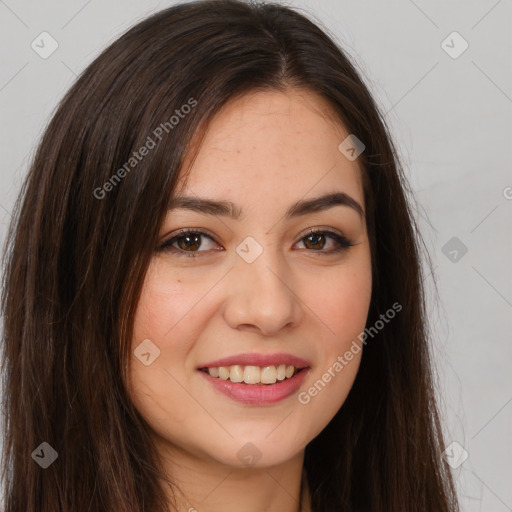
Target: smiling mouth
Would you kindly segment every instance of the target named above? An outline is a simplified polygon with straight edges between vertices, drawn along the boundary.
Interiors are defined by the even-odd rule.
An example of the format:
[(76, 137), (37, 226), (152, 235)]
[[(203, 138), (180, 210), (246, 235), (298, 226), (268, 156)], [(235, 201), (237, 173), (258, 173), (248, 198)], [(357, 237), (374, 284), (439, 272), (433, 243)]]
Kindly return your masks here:
[(259, 367), (259, 366), (246, 365), (246, 366), (241, 365), (223, 366), (218, 367), (200, 368), (200, 371), (208, 374), (212, 377), (226, 381), (228, 380), (235, 383), (242, 383), (252, 385), (270, 385), (290, 379), (306, 368), (300, 368), (290, 365), (281, 364), (281, 365)]

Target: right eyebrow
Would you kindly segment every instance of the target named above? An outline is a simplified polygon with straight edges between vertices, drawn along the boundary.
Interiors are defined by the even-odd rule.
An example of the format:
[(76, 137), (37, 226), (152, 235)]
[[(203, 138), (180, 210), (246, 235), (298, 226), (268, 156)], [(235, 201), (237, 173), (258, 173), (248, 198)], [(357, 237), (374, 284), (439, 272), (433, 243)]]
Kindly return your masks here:
[(184, 196), (179, 196), (172, 199), (169, 203), (168, 210), (179, 209), (185, 209), (209, 215), (220, 216), (228, 216), (233, 219), (237, 220), (242, 217), (242, 209), (230, 201), (214, 200), (203, 198), (199, 198)]

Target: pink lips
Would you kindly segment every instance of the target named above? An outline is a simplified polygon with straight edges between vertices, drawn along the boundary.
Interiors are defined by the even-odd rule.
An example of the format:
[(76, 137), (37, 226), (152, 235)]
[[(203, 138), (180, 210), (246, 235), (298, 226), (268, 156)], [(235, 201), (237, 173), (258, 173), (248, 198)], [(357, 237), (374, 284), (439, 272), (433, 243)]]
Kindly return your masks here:
[(309, 366), (309, 362), (299, 357), (284, 353), (268, 354), (245, 353), (224, 358), (215, 361), (200, 365), (198, 368), (205, 368), (237, 365), (246, 366), (250, 365), (263, 367), (264, 366), (277, 366), (281, 364), (292, 365), (298, 368), (304, 368)]
[(234, 400), (248, 405), (266, 405), (278, 402), (294, 394), (300, 387), (310, 370), (308, 361), (292, 355), (283, 353), (275, 354), (252, 354), (248, 353), (221, 359), (198, 366), (198, 370), (206, 368), (237, 365), (246, 366), (251, 365), (259, 367), (284, 364), (296, 366), (300, 370), (291, 378), (271, 384), (254, 384), (236, 383), (211, 376), (205, 371), (198, 372), (217, 390)]

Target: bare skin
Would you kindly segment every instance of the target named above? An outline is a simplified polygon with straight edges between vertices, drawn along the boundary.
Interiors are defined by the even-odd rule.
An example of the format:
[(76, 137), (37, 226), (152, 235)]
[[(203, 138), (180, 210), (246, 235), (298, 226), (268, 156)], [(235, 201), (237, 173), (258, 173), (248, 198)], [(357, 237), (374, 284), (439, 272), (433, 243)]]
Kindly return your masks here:
[[(154, 252), (137, 309), (132, 350), (147, 338), (159, 348), (161, 354), (149, 367), (132, 356), (129, 391), (136, 406), (151, 427), (167, 471), (184, 493), (178, 496), (178, 510), (205, 512), (298, 512), (305, 446), (329, 423), (347, 397), (360, 365), (361, 350), (339, 372), (332, 372), (333, 363), (349, 349), (365, 327), (371, 295), (371, 255), (365, 221), (356, 209), (345, 204), (287, 219), (284, 214), (294, 202), (343, 191), (365, 210), (360, 164), (345, 157), (337, 147), (350, 133), (327, 116), (328, 105), (312, 92), (292, 90), (286, 93), (269, 92), (249, 94), (226, 105), (213, 121), (180, 195), (234, 202), (243, 212), (239, 219), (181, 209), (170, 210), (161, 228), (161, 243), (175, 236), (180, 228), (206, 229), (214, 238), (202, 235), (193, 250), (178, 241), (167, 251)], [(245, 353), (289, 353), (307, 360), (310, 368), (298, 391), (276, 403), (261, 405), (243, 404), (219, 392), (199, 371), (199, 366), (217, 359)], [(263, 252), (250, 264), (235, 250), (250, 235)], [(310, 238), (305, 230), (318, 227), (345, 236), (353, 245), (334, 252), (340, 244), (328, 234)], [(304, 404), (297, 395), (306, 393), (331, 367), (330, 380)], [(255, 464), (243, 464), (239, 451), (245, 446), (255, 446)], [(178, 256), (186, 251), (197, 253), (197, 257)]]

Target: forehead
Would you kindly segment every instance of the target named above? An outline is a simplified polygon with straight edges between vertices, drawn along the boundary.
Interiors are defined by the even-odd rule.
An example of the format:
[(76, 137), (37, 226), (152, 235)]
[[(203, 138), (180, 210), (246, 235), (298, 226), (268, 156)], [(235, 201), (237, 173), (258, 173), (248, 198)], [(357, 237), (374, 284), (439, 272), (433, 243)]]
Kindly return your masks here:
[(350, 161), (339, 151), (338, 146), (349, 134), (327, 101), (312, 91), (291, 89), (285, 93), (276, 91), (264, 91), (252, 92), (227, 103), (211, 121), (200, 146), (190, 146), (198, 151), (193, 161), (193, 151), (186, 156), (180, 181), (181, 186), (198, 194), (212, 194), (221, 189), (234, 194), (249, 189), (256, 193), (258, 189), (264, 188), (283, 192), (288, 191), (293, 195), (304, 195), (314, 187), (325, 189), (341, 186), (346, 192), (361, 197), (362, 191), (361, 170), (357, 161)]

